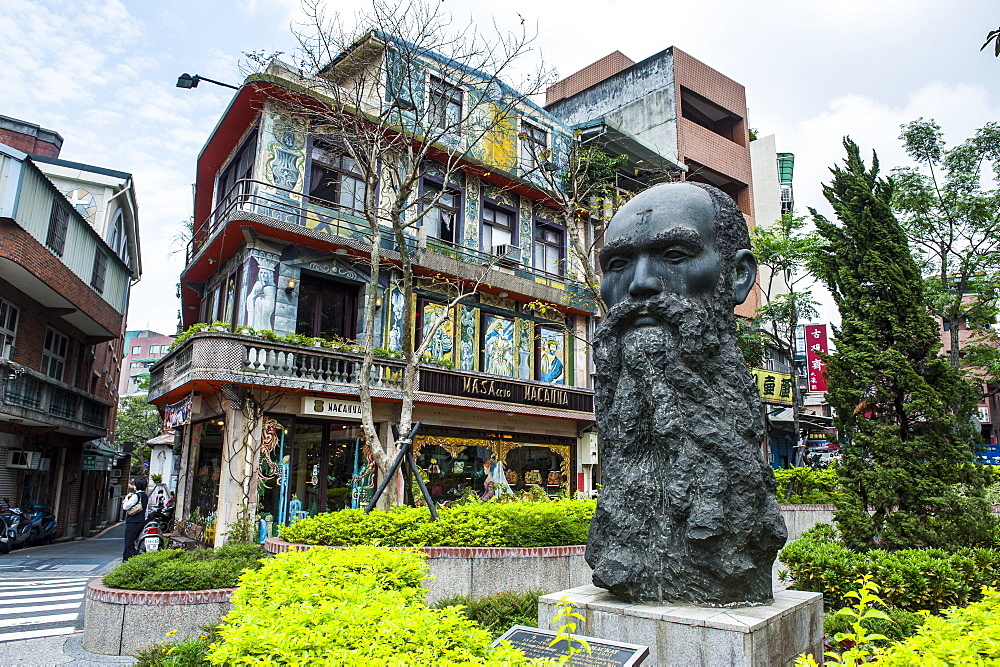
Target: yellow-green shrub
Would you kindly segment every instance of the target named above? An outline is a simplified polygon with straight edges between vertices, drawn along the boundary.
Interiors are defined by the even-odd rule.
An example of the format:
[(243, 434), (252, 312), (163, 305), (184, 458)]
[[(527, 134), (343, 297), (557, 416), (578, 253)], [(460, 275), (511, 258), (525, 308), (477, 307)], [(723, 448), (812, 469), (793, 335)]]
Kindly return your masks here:
[(295, 543), (329, 546), (375, 545), (380, 546), (454, 546), (485, 547), (498, 546), (525, 547), (585, 544), (596, 501), (588, 500), (561, 500), (540, 502), (474, 503), (439, 509), (439, 521), (431, 521), (427, 508), (399, 507), (386, 511), (376, 510), (367, 515), (361, 510), (346, 510), (321, 514), (282, 528), (280, 537)]
[(220, 641), (212, 646), (208, 659), (214, 664), (397, 665), (523, 664), (523, 655), (509, 647), (490, 648), (491, 635), (464, 616), (459, 608), (431, 609), (424, 604), (426, 567), (420, 552), (367, 547), (340, 550), (314, 549), (304, 552), (286, 552), (270, 560), (258, 571), (246, 573), (233, 599), (234, 609), (217, 629)]
[(983, 589), (983, 600), (963, 608), (955, 608), (945, 611), (943, 617), (929, 616), (913, 637), (890, 648), (879, 657), (878, 664), (888, 667), (908, 667), (914, 665), (955, 665), (962, 664), (975, 665), (998, 664), (1000, 660), (1000, 592), (993, 589)]
[[(819, 469), (806, 466), (774, 470), (776, 485), (776, 496), (779, 503), (796, 504), (832, 504), (836, 502), (840, 483), (835, 466)], [(788, 492), (791, 484), (791, 493)]]

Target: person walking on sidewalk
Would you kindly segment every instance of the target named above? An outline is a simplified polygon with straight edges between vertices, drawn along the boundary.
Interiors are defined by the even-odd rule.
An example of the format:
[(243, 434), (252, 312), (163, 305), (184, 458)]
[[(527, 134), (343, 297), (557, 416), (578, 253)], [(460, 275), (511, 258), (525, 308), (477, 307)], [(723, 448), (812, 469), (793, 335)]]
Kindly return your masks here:
[(136, 477), (129, 484), (130, 492), (123, 501), (122, 508), (126, 513), (123, 561), (127, 560), (138, 553), (135, 543), (141, 532), (145, 523), (149, 499), (146, 492), (147, 482), (145, 478)]

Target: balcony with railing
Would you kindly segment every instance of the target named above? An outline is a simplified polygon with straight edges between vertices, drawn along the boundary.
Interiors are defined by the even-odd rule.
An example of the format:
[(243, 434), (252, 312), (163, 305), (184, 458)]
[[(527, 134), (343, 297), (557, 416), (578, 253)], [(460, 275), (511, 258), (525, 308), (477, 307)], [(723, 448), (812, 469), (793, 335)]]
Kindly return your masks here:
[[(152, 403), (172, 393), (175, 398), (201, 387), (230, 383), (276, 391), (303, 393), (358, 395), (362, 356), (353, 352), (285, 343), (222, 331), (204, 331), (192, 336), (151, 368), (149, 398)], [(422, 363), (417, 380), (418, 401), (467, 408), (481, 408), (569, 418), (591, 415), (593, 408), (593, 392), (586, 389), (464, 371), (448, 370)], [(402, 399), (403, 363), (399, 360), (376, 358), (367, 381), (375, 398)]]
[(97, 437), (105, 435), (108, 424), (108, 417), (111, 404), (96, 398), (91, 394), (57, 381), (33, 370), (12, 364), (0, 373), (0, 411), (6, 418), (20, 419), (23, 424), (51, 426), (80, 435)]
[[(237, 221), (256, 222), (293, 231), (305, 231), (315, 236), (334, 235), (338, 244), (368, 253), (373, 242), (373, 236), (368, 224), (359, 211), (327, 201), (251, 179), (244, 179), (237, 182), (203, 223), (197, 227), (187, 248), (187, 265), (195, 260), (201, 251), (222, 232), (228, 222)], [(506, 290), (573, 306), (587, 312), (597, 312), (592, 293), (581, 283), (570, 276), (553, 274), (527, 265), (522, 262), (435, 238), (422, 238), (420, 234), (407, 235), (406, 245), (416, 265), (438, 272), (445, 271), (467, 280), (492, 284)], [(382, 226), (378, 233), (378, 243), (387, 257), (398, 256), (399, 247), (390, 226)], [(530, 237), (522, 242), (531, 243)]]

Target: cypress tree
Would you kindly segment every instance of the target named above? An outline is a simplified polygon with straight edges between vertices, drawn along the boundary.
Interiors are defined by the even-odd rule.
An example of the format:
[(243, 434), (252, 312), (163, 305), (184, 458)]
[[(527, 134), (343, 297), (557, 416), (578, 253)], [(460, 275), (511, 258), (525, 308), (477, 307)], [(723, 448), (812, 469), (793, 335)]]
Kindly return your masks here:
[(855, 548), (957, 547), (991, 542), (995, 523), (984, 495), (986, 476), (974, 453), (981, 438), (973, 418), (978, 394), (940, 354), (940, 332), (930, 313), (919, 268), (912, 257), (903, 231), (891, 210), (893, 181), (878, 177), (878, 159), (873, 153), (872, 168), (867, 171), (856, 143), (845, 138), (845, 167), (832, 167), (833, 180), (822, 188), (840, 223), (832, 222), (810, 209), (822, 241), (811, 267), (832, 293), (843, 320), (836, 334), (836, 352), (826, 358), (827, 397), (834, 410), (843, 459), (839, 470), (843, 491), (835, 516), (846, 543)]

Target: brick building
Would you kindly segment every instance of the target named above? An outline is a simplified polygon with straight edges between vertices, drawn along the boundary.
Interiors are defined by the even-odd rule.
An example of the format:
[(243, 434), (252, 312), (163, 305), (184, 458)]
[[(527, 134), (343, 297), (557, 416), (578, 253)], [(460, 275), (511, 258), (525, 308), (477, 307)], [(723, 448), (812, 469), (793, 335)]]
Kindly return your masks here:
[[(0, 117), (0, 442), (0, 495), (19, 505), (43, 504), (55, 511), (63, 537), (85, 535), (116, 515), (113, 500), (120, 492), (110, 471), (118, 461), (112, 442), (124, 329), (130, 288), (140, 275), (136, 201), (130, 174), (58, 159), (62, 138), (54, 132), (10, 118)], [(16, 147), (39, 151), (30, 154)]]

